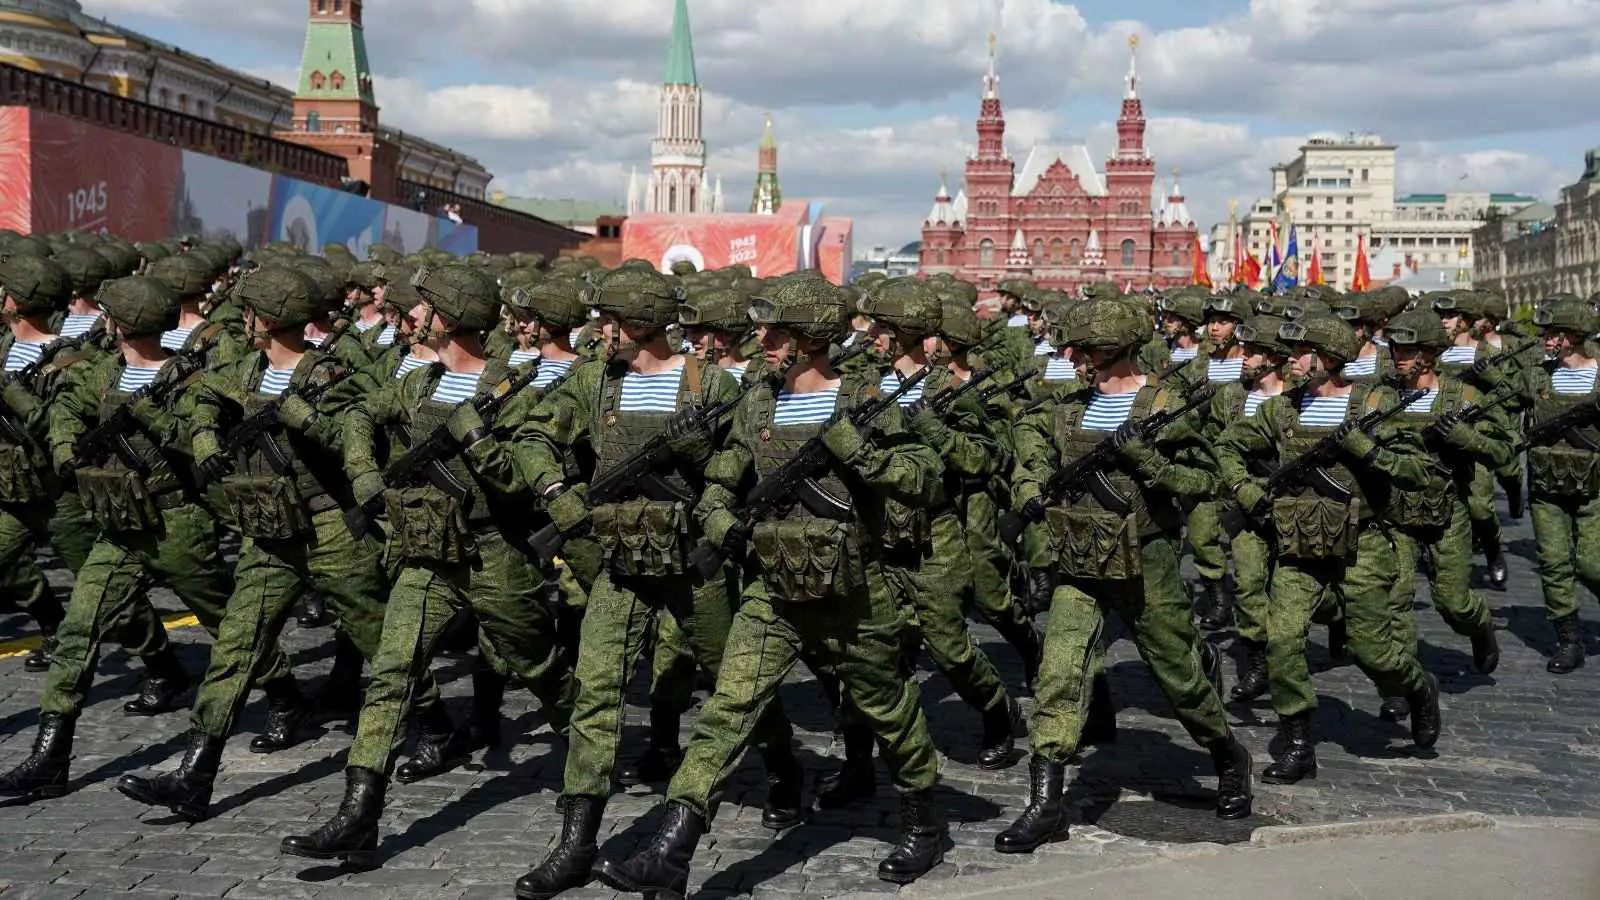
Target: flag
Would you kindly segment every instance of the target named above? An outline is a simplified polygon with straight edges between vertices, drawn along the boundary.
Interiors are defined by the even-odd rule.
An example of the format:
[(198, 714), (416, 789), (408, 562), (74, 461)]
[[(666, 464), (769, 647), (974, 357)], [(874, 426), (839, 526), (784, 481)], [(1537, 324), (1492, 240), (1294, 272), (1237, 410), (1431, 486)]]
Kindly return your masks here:
[(1202, 249), (1200, 238), (1197, 232), (1194, 239), (1193, 248), (1193, 267), (1192, 284), (1212, 288), (1212, 282), (1208, 272), (1207, 258)]
[(1263, 258), (1265, 264), (1264, 277), (1265, 284), (1271, 288), (1282, 262), (1280, 250), (1279, 237), (1276, 221), (1269, 222), (1269, 247)]
[(1364, 292), (1368, 290), (1370, 285), (1370, 277), (1368, 260), (1365, 250), (1365, 242), (1364, 235), (1358, 237), (1358, 245), (1351, 287), (1351, 292)]
[(1311, 258), (1306, 279), (1308, 284), (1320, 286), (1326, 284), (1320, 261), (1320, 255), (1316, 236), (1314, 232), (1312, 238)]
[(1233, 262), (1231, 274), (1233, 282), (1237, 284), (1246, 283), (1244, 279), (1244, 266), (1245, 268), (1243, 237), (1242, 228), (1236, 228), (1234, 238), (1234, 247)]
[(1291, 225), (1288, 242), (1281, 265), (1272, 283), (1275, 291), (1284, 292), (1299, 285), (1299, 263), (1296, 226)]

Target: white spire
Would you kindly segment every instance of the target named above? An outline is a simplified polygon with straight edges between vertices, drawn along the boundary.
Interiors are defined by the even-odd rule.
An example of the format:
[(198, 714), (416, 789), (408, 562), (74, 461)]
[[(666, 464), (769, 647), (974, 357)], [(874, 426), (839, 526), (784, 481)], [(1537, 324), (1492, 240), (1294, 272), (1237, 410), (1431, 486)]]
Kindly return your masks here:
[(721, 176), (719, 174), (715, 181), (715, 185), (713, 195), (713, 206), (712, 213), (723, 213), (723, 188)]
[(1015, 232), (1013, 241), (1011, 247), (1012, 252), (1021, 251), (1026, 251), (1027, 247), (1022, 231), (1019, 227)]
[(1092, 229), (1089, 238), (1088, 244), (1084, 252), (1081, 265), (1087, 268), (1094, 268), (1105, 267), (1105, 257), (1101, 247), (1097, 229)]
[(1184, 226), (1193, 224), (1193, 220), (1186, 207), (1185, 199), (1178, 181), (1179, 171), (1175, 169), (1169, 207), (1169, 214), (1170, 224), (1174, 226)]
[(1137, 87), (1138, 78), (1136, 69), (1137, 53), (1137, 48), (1139, 41), (1138, 35), (1129, 36), (1128, 43), (1130, 50), (1130, 63), (1126, 83), (1125, 99), (1134, 99), (1138, 98)]
[(1032, 265), (1024, 236), (1022, 231), (1019, 227), (1015, 232), (1006, 263), (1007, 268), (1028, 268)]
[(955, 219), (947, 187), (945, 173), (941, 171), (939, 189), (933, 206), (926, 220), (927, 224), (934, 225), (942, 223), (947, 224), (953, 224)]
[(631, 168), (627, 189), (627, 211), (630, 216), (639, 213), (639, 184), (637, 166)]
[(1168, 196), (1164, 193), (1157, 198), (1159, 202), (1155, 215), (1156, 225), (1163, 227), (1169, 224), (1170, 220), (1170, 212), (1168, 204)]
[(998, 99), (998, 79), (996, 62), (997, 58), (997, 37), (992, 31), (988, 37), (989, 55), (989, 62), (988, 71), (983, 80), (983, 99)]
[(951, 206), (952, 223), (960, 223), (966, 220), (968, 213), (968, 202), (964, 189), (960, 189)]

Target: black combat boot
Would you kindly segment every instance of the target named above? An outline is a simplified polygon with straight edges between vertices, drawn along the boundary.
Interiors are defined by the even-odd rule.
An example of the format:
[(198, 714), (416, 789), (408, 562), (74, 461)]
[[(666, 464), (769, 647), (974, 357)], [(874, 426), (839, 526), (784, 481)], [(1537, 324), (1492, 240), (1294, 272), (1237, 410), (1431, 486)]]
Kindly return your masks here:
[(763, 748), (762, 754), (766, 770), (767, 793), (762, 812), (762, 826), (775, 831), (782, 831), (801, 823), (803, 816), (804, 768), (795, 755), (791, 745), (786, 742), (780, 745)]
[(136, 697), (124, 704), (123, 710), (126, 715), (146, 717), (158, 715), (180, 708), (180, 700), (192, 685), (192, 680), (178, 659), (172, 647), (170, 643), (159, 651), (143, 659), (146, 669), (146, 676)]
[(931, 790), (902, 794), (902, 834), (900, 842), (879, 864), (878, 877), (882, 880), (902, 885), (911, 883), (942, 863), (948, 835), (945, 824), (935, 808)]
[(1025, 606), (1031, 616), (1036, 617), (1050, 609), (1053, 601), (1053, 593), (1058, 581), (1056, 573), (1048, 568), (1032, 568), (1027, 571), (1024, 588), (1024, 598)]
[(651, 843), (641, 851), (623, 860), (601, 859), (592, 872), (595, 877), (615, 890), (631, 893), (641, 893), (656, 900), (683, 900), (687, 892), (689, 865), (697, 846), (707, 827), (705, 819), (687, 807), (676, 803), (667, 803), (665, 816)]
[(995, 837), (994, 848), (997, 852), (1010, 854), (1033, 853), (1040, 845), (1069, 837), (1064, 815), (1065, 765), (1051, 762), (1036, 754), (1031, 757), (1029, 766), (1030, 784), (1029, 802), (1021, 814), (1010, 826)]
[(57, 644), (56, 635), (60, 625), (65, 617), (65, 610), (53, 589), (46, 585), (46, 595), (41, 603), (34, 604), (30, 611), (39, 626), (42, 640), (40, 646), (30, 651), (24, 658), (23, 666), (26, 671), (35, 672), (47, 671), (52, 660)]
[(816, 802), (819, 809), (825, 810), (842, 808), (863, 800), (870, 800), (876, 796), (876, 768), (873, 761), (874, 737), (869, 727), (857, 722), (845, 726), (843, 737), (845, 757), (840, 768), (821, 777), (817, 785)]
[(1497, 521), (1489, 520), (1485, 522), (1473, 522), (1472, 527), (1476, 541), (1481, 548), (1486, 562), (1488, 575), (1491, 587), (1496, 590), (1502, 591), (1506, 589), (1508, 577), (1506, 561), (1502, 550), (1500, 529)]
[(23, 666), (26, 671), (35, 672), (43, 672), (48, 670), (54, 655), (57, 645), (57, 640), (54, 634), (44, 635), (39, 646), (28, 652), (24, 658)]
[(360, 651), (342, 630), (336, 630), (334, 641), (334, 661), (329, 675), (314, 702), (313, 723), (349, 722), (353, 726), (361, 710), (361, 677), (365, 661)]
[(1017, 701), (1009, 696), (1004, 696), (1002, 703), (983, 714), (982, 748), (976, 761), (980, 768), (992, 771), (1008, 768), (1015, 764), (1015, 736), (1022, 723), (1021, 711)]
[(605, 806), (604, 798), (586, 796), (564, 796), (557, 800), (563, 812), (563, 823), (560, 841), (540, 864), (515, 882), (516, 900), (549, 900), (564, 891), (586, 886), (593, 878), (591, 870), (598, 854), (597, 836)]
[(618, 771), (617, 780), (624, 787), (664, 783), (670, 780), (682, 760), (682, 752), (679, 744), (680, 716), (678, 712), (652, 706), (649, 712), (649, 735), (647, 749), (634, 763), (624, 766)]
[(441, 700), (421, 711), (418, 717), (420, 732), (412, 756), (395, 770), (395, 780), (402, 784), (410, 784), (448, 772), (465, 764), (470, 758), (471, 753), (466, 732), (456, 728), (444, 704)]
[(1331, 661), (1336, 664), (1345, 664), (1351, 661), (1348, 643), (1348, 630), (1346, 621), (1342, 617), (1327, 624), (1327, 649)]
[(502, 707), (508, 679), (486, 663), (480, 662), (471, 673), (473, 692), (466, 729), (467, 746), (472, 750), (500, 747), (503, 743), (501, 731)]
[(291, 677), (266, 687), (268, 704), (266, 722), (262, 732), (252, 739), (247, 748), (253, 753), (266, 754), (288, 749), (308, 738), (306, 727), (311, 717), (311, 708)]
[(378, 824), (383, 810), (386, 785), (384, 774), (362, 767), (350, 767), (346, 769), (347, 782), (345, 794), (340, 806), (331, 819), (320, 828), (308, 835), (287, 837), (281, 842), (280, 850), (283, 854), (319, 860), (340, 860), (355, 868), (372, 868), (377, 864)]
[(1221, 584), (1208, 581), (1200, 581), (1196, 605), (1198, 623), (1205, 631), (1220, 631), (1232, 625), (1232, 600)]
[(1440, 690), (1438, 680), (1433, 674), (1424, 672), (1423, 686), (1408, 697), (1412, 710), (1411, 731), (1414, 743), (1418, 748), (1426, 750), (1434, 747), (1440, 734), (1442, 723), (1440, 704)]
[(1237, 683), (1230, 689), (1229, 695), (1234, 701), (1249, 702), (1266, 695), (1270, 687), (1266, 648), (1264, 643), (1242, 638), (1240, 644), (1242, 653)]
[(1231, 733), (1227, 738), (1209, 748), (1218, 781), (1217, 796), (1215, 809), (1217, 817), (1230, 820), (1245, 818), (1251, 814), (1253, 797), (1252, 770), (1253, 766), (1250, 752)]
[(1024, 686), (1027, 693), (1031, 696), (1043, 657), (1043, 635), (1036, 626), (1027, 621), (1009, 623), (1003, 627), (997, 626), (1002, 638), (1012, 646), (1020, 658), (1025, 681)]
[(1094, 676), (1091, 683), (1091, 694), (1090, 703), (1080, 732), (1079, 749), (1092, 745), (1097, 746), (1115, 743), (1117, 739), (1116, 709), (1109, 685), (1108, 676), (1102, 671)]
[(1404, 722), (1411, 714), (1411, 707), (1407, 698), (1398, 696), (1384, 696), (1381, 701), (1379, 713), (1380, 720), (1388, 722)]
[(147, 778), (124, 774), (117, 783), (117, 789), (126, 796), (147, 805), (165, 807), (186, 821), (199, 822), (209, 818), (209, 804), (224, 745), (224, 739), (210, 737), (199, 731), (192, 731), (186, 752), (177, 770)]
[(1472, 635), (1470, 639), (1471, 643), (1474, 668), (1483, 675), (1492, 674), (1497, 668), (1500, 661), (1500, 650), (1492, 621), (1486, 623), (1482, 630)]
[(1519, 470), (1515, 475), (1497, 477), (1498, 482), (1507, 497), (1508, 511), (1511, 519), (1520, 521), (1524, 517), (1526, 496), (1524, 492), (1522, 474)]
[(1263, 769), (1262, 777), (1265, 782), (1276, 784), (1294, 784), (1305, 778), (1315, 778), (1317, 771), (1317, 762), (1315, 752), (1315, 740), (1312, 724), (1312, 711), (1291, 716), (1285, 716), (1280, 721), (1280, 731), (1285, 743), (1284, 753)]
[(1200, 657), (1202, 672), (1217, 694), (1220, 702), (1224, 692), (1223, 685), (1223, 668), (1221, 655), (1210, 642), (1202, 638), (1200, 642)]
[(0, 776), (0, 798), (29, 801), (62, 796), (67, 790), (71, 751), (75, 729), (75, 719), (69, 719), (57, 713), (43, 713), (40, 717), (39, 728), (31, 753), (17, 767)]
[(306, 595), (302, 604), (302, 608), (296, 620), (300, 628), (318, 628), (327, 626), (331, 620), (328, 611), (326, 598), (318, 593), (313, 592)]
[(1547, 671), (1553, 674), (1565, 675), (1583, 667), (1586, 654), (1581, 627), (1577, 615), (1573, 614), (1552, 621), (1557, 639), (1557, 646), (1547, 665)]

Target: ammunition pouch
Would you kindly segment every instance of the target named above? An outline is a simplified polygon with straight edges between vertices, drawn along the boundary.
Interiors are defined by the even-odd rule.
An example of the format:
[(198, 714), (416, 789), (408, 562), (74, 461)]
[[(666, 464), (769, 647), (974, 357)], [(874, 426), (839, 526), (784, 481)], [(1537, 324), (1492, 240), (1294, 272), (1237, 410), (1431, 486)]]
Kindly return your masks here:
[(823, 518), (799, 517), (759, 522), (753, 530), (750, 546), (766, 580), (777, 597), (786, 602), (813, 602), (847, 597), (864, 589), (866, 582), (866, 565), (857, 528), (851, 524)]
[(41, 501), (48, 496), (48, 488), (30, 454), (26, 448), (15, 444), (0, 444), (0, 503), (19, 504)]
[(918, 552), (932, 541), (932, 517), (927, 510), (891, 500), (884, 504), (884, 529), (883, 536), (885, 548), (896, 551), (907, 552)]
[(1561, 445), (1534, 447), (1528, 451), (1530, 489), (1532, 493), (1558, 497), (1592, 497), (1600, 493), (1600, 454)]
[(77, 478), (79, 493), (89, 517), (106, 532), (136, 532), (158, 528), (162, 523), (158, 498), (150, 493), (142, 476), (136, 471), (99, 468), (78, 469)]
[(1420, 490), (1400, 492), (1391, 498), (1385, 514), (1385, 521), (1411, 531), (1428, 530), (1442, 530), (1450, 525), (1456, 502), (1456, 487), (1452, 478), (1436, 476), (1430, 479), (1428, 486)]
[(466, 564), (477, 557), (477, 543), (468, 523), (462, 503), (430, 485), (388, 489), (383, 496), (391, 528), (391, 540), (401, 559), (418, 562), (451, 565)]
[(251, 538), (265, 540), (289, 540), (307, 533), (311, 530), (310, 516), (300, 497), (293, 478), (274, 475), (246, 475), (229, 477), (222, 482), (222, 489), (230, 514), (242, 534)]
[(1142, 549), (1136, 517), (1085, 506), (1054, 506), (1047, 508), (1044, 523), (1050, 551), (1064, 576), (1081, 579), (1116, 580), (1142, 577)]
[(684, 502), (637, 499), (618, 503), (601, 504), (591, 514), (592, 535), (601, 547), (603, 562), (615, 572), (629, 576), (675, 576), (688, 572), (687, 555), (691, 547), (690, 512)]
[(1345, 560), (1353, 557), (1356, 552), (1359, 536), (1359, 505), (1353, 501), (1342, 501), (1309, 494), (1304, 496), (1275, 498), (1272, 502), (1271, 519), (1275, 533), (1278, 554), (1283, 558), (1313, 561)]

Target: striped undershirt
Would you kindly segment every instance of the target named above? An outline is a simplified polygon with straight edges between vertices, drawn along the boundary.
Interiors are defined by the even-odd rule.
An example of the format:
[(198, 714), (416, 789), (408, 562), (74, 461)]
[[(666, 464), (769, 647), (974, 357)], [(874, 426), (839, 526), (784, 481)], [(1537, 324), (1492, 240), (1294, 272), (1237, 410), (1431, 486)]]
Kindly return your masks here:
[(539, 350), (525, 350), (517, 349), (510, 352), (509, 362), (510, 366), (514, 367), (522, 365), (539, 358)]
[(317, 336), (306, 335), (305, 339), (307, 343), (314, 347), (320, 348), (329, 335), (315, 335)]
[(91, 314), (76, 314), (68, 315), (61, 326), (61, 336), (68, 338), (75, 338), (83, 336), (93, 329), (100, 317), (99, 313)]
[(1095, 431), (1114, 431), (1129, 420), (1138, 392), (1110, 395), (1097, 390), (1091, 397), (1081, 423), (1082, 428)]
[(353, 324), (358, 333), (364, 334), (370, 332), (373, 328), (378, 326), (378, 321), (369, 322), (358, 320)]
[(1173, 362), (1186, 362), (1194, 359), (1197, 357), (1199, 350), (1198, 346), (1185, 348), (1181, 347), (1172, 348), (1170, 356)]
[(160, 346), (171, 351), (180, 351), (188, 340), (193, 328), (177, 328), (162, 333), (160, 340)]
[(257, 393), (270, 396), (281, 396), (289, 387), (294, 371), (293, 369), (270, 369), (264, 370), (261, 382), (257, 389)]
[(624, 375), (618, 407), (620, 412), (639, 413), (674, 413), (678, 406), (677, 400), (685, 368), (681, 366), (670, 370), (649, 374), (629, 372)]
[(1056, 348), (1047, 340), (1041, 340), (1036, 343), (1033, 352), (1033, 356), (1038, 357), (1050, 356), (1056, 352)]
[(576, 346), (583, 330), (582, 326), (571, 329), (569, 336), (569, 344)]
[(4, 372), (17, 372), (39, 361), (45, 346), (44, 342), (30, 342), (14, 341), (7, 354), (4, 365)]
[(1271, 396), (1273, 396), (1257, 390), (1251, 390), (1246, 397), (1244, 407), (1244, 418), (1253, 418), (1262, 404)]
[(411, 372), (417, 369), (427, 366), (428, 362), (411, 354), (407, 354), (401, 358), (397, 367), (394, 378), (399, 379), (404, 377)]
[(1586, 394), (1595, 391), (1596, 375), (1600, 368), (1595, 367), (1579, 368), (1564, 368), (1556, 368), (1552, 373), (1552, 386), (1556, 393), (1569, 395)]
[[(897, 372), (892, 370), (880, 380), (879, 389), (885, 396), (901, 388), (902, 379)], [(925, 380), (913, 386), (897, 400), (900, 407), (907, 407), (922, 399)]]
[(1302, 399), (1299, 414), (1299, 424), (1308, 427), (1335, 427), (1342, 423), (1346, 417), (1349, 403), (1349, 395), (1329, 396), (1315, 396), (1308, 394)]
[(126, 393), (133, 393), (152, 384), (160, 370), (160, 367), (141, 367), (125, 366), (120, 374), (117, 386), (118, 391)]
[(741, 363), (724, 364), (721, 367), (736, 378), (742, 380), (749, 366), (749, 360)]
[(1242, 357), (1233, 359), (1210, 359), (1207, 376), (1209, 382), (1237, 382), (1241, 380), (1243, 373), (1243, 365), (1244, 359)]
[(392, 346), (396, 340), (397, 328), (395, 325), (386, 325), (379, 333), (376, 339), (377, 346)]
[(446, 372), (439, 381), (431, 397), (433, 401), (454, 404), (458, 404), (473, 398), (483, 372), (468, 372), (462, 373)]
[(1475, 346), (1468, 345), (1464, 346), (1452, 346), (1443, 352), (1439, 358), (1442, 363), (1466, 365), (1472, 364), (1476, 360), (1477, 350)]
[(786, 390), (779, 393), (776, 399), (773, 425), (780, 426), (819, 424), (827, 421), (833, 414), (838, 402), (840, 390), (837, 386), (804, 394), (791, 393)]
[(1072, 358), (1053, 356), (1047, 359), (1043, 380), (1048, 381), (1071, 381), (1077, 378), (1075, 367)]
[(555, 360), (547, 359), (542, 361), (536, 374), (532, 386), (535, 390), (543, 390), (547, 388), (558, 379), (566, 375), (572, 367), (574, 360)]
[(1439, 391), (1436, 387), (1428, 390), (1406, 406), (1406, 413), (1429, 413), (1439, 398)]
[(1026, 327), (1028, 324), (1028, 317), (1024, 314), (1014, 314), (1007, 319), (1007, 327)]
[(1343, 367), (1342, 373), (1345, 378), (1364, 377), (1369, 377), (1376, 374), (1377, 368), (1378, 355), (1375, 353), (1370, 355), (1356, 358)]

